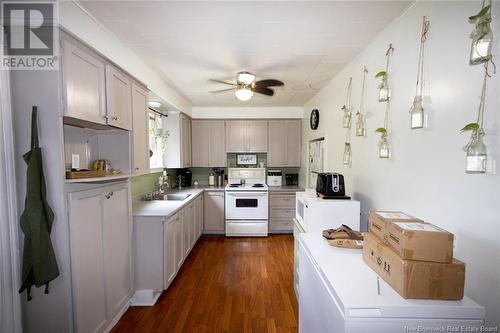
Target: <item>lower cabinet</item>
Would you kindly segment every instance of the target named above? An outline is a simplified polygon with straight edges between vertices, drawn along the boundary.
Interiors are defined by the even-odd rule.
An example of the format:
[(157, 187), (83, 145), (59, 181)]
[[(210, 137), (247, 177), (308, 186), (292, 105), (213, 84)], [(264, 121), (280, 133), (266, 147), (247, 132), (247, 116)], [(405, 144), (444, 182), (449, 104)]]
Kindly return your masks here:
[(224, 202), (225, 198), (225, 194), (224, 191), (206, 191), (204, 194), (204, 233), (215, 234), (223, 234), (225, 231), (225, 211), (224, 213), (225, 206)]
[(269, 208), (269, 233), (293, 233), (293, 219), (295, 216), (295, 196), (296, 192), (292, 191), (293, 192), (270, 191), (269, 199), (270, 203)]
[(104, 330), (126, 305), (130, 298), (132, 290), (130, 247), (130, 220), (129, 191), (128, 182), (69, 194), (69, 222), (71, 261), (72, 288), (74, 312), (75, 332), (99, 332)]
[(169, 218), (160, 217), (148, 217), (138, 216), (134, 217), (134, 235), (133, 239), (135, 288), (137, 290), (150, 289), (157, 293), (167, 289), (172, 282), (187, 257), (201, 235), (203, 220), (202, 208), (204, 199), (203, 195), (199, 195)]

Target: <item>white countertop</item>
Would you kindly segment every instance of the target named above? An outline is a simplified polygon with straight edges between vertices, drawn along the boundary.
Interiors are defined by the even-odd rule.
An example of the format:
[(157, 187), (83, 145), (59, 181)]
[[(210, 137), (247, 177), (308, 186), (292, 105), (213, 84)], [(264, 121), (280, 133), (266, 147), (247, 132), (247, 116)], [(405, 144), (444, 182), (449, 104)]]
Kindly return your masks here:
[(134, 202), (133, 207), (133, 216), (159, 216), (168, 218), (195, 199), (196, 197), (204, 192), (204, 188), (199, 187), (197, 188), (184, 188), (180, 190), (176, 190), (168, 191), (168, 193), (175, 193), (190, 194), (192, 195), (182, 201), (164, 200), (140, 201)]
[(484, 319), (485, 309), (467, 297), (457, 301), (408, 299), (404, 299), (380, 277), (380, 295), (377, 291), (377, 274), (362, 261), (362, 250), (338, 248), (329, 245), (320, 233), (301, 233), (299, 241), (314, 262), (336, 301), (346, 316), (355, 316), (367, 309), (381, 317), (432, 318), (430, 317)]

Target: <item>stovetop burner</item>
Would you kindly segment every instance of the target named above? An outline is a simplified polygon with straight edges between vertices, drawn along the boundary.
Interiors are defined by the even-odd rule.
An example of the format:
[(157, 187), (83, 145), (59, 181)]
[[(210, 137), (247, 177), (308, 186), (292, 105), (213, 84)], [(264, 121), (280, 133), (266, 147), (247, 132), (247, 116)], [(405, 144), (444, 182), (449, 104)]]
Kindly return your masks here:
[(265, 186), (264, 185), (260, 183), (257, 183), (252, 186), (253, 187), (261, 188)]
[(236, 187), (240, 187), (242, 185), (240, 184), (230, 184), (229, 187), (234, 187), (232, 188)]

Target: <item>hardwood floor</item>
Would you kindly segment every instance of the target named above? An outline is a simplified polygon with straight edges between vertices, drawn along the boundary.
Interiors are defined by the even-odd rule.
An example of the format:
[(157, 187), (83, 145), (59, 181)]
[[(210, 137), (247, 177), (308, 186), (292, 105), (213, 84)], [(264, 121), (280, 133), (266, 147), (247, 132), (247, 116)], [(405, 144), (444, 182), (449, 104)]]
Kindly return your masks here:
[(264, 238), (227, 238), (223, 236), (214, 236), (204, 235), (199, 240), (168, 290), (163, 293), (154, 307), (130, 307), (111, 332), (297, 332), (298, 309), (293, 287), (293, 235), (277, 235)]

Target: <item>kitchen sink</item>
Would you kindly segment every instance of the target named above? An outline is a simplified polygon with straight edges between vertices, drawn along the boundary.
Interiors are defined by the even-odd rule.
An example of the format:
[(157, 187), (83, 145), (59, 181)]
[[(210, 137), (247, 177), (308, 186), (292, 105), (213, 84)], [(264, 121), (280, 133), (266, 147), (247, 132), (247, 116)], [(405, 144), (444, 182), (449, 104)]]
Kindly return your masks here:
[(182, 201), (186, 199), (192, 195), (190, 194), (168, 194), (164, 195), (162, 200), (173, 201)]

